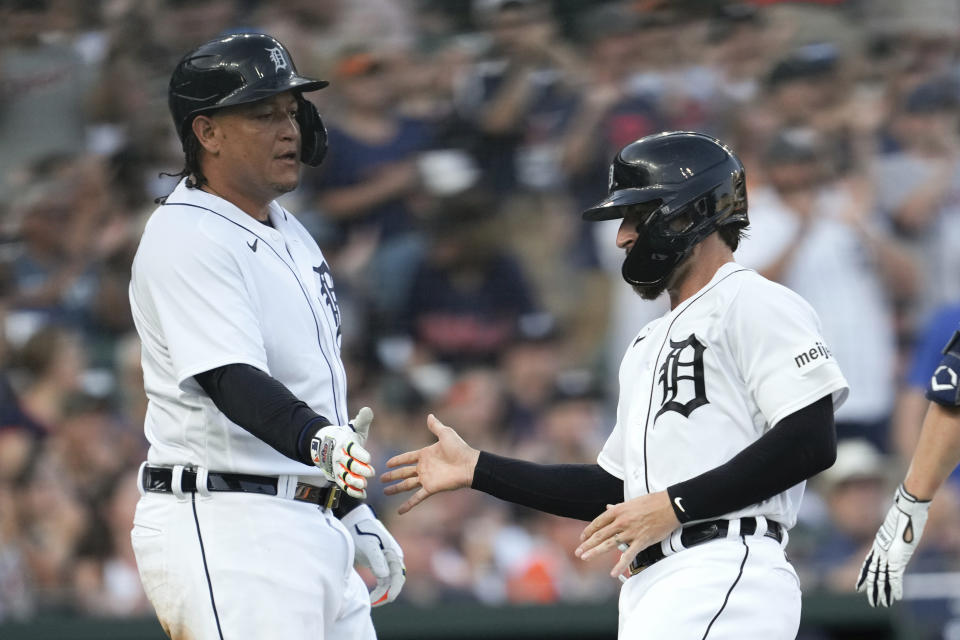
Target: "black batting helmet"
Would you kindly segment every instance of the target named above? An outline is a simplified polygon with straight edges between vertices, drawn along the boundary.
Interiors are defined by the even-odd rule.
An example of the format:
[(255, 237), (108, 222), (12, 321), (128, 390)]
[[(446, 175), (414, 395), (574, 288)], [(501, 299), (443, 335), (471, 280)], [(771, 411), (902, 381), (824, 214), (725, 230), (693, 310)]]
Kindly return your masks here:
[(640, 207), (644, 215), (638, 229), (639, 237), (623, 262), (622, 276), (632, 285), (653, 286), (663, 284), (677, 265), (688, 255), (694, 246), (720, 227), (732, 225), (742, 228), (748, 225), (744, 166), (728, 147), (710, 136), (693, 132), (667, 132), (644, 137), (622, 148), (610, 167), (608, 197), (582, 213), (585, 220), (606, 220), (624, 217), (626, 208)]
[(171, 77), (168, 95), (169, 106), (179, 138), (184, 141), (195, 117), (224, 107), (253, 102), (293, 89), (299, 102), (297, 119), (301, 134), (301, 161), (312, 166), (320, 165), (326, 152), (327, 136), (321, 117), (313, 104), (302, 97), (302, 93), (317, 90), (327, 86), (328, 82), (300, 76), (289, 53), (281, 43), (271, 36), (257, 33), (243, 33), (223, 37), (207, 42), (184, 56), (177, 65)]

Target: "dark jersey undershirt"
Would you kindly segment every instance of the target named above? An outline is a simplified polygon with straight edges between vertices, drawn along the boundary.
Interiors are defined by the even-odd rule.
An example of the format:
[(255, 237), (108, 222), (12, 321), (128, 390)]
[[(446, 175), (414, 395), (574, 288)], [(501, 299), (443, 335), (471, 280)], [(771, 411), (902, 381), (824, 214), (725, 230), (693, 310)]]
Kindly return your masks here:
[[(230, 364), (198, 374), (194, 377), (222, 413), (229, 419), (288, 457), (313, 467), (310, 452), (310, 442), (313, 435), (318, 429), (331, 424), (327, 418), (316, 413), (289, 391), (284, 385), (261, 370), (246, 364)], [(363, 502), (341, 492), (338, 507), (333, 511), (337, 517), (342, 517)]]

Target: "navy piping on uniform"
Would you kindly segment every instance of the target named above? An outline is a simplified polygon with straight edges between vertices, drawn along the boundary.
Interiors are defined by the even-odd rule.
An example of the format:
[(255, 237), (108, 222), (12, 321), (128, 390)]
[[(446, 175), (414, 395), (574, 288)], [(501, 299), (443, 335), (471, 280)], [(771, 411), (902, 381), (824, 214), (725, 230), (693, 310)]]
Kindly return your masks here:
[[(659, 362), (661, 356), (664, 348), (670, 339), (670, 332), (677, 319), (697, 301), (722, 282), (731, 276), (737, 273), (751, 271), (748, 269), (742, 268), (728, 274), (719, 280), (690, 301), (671, 321), (666, 331), (664, 341), (661, 346), (656, 358), (655, 363)], [(648, 428), (650, 424), (650, 413), (652, 406), (652, 401), (656, 384), (657, 376), (655, 371), (652, 377), (644, 431), (644, 444), (643, 448), (644, 464), (644, 472), (646, 491), (650, 493), (649, 477), (647, 458), (647, 438)]]
[[(336, 325), (336, 320), (334, 319), (332, 325), (325, 312), (323, 315), (324, 326), (329, 328), (331, 337), (333, 336), (332, 342), (334, 347), (336, 347), (336, 336), (338, 327)], [(342, 375), (343, 387), (346, 388), (347, 382), (345, 368), (341, 360), (340, 365), (338, 369)], [(288, 246), (287, 248), (286, 246), (288, 255), (295, 264), (296, 260), (293, 256)], [(332, 370), (331, 373), (333, 375)]]
[(208, 587), (210, 599), (220, 640), (223, 640), (223, 635), (220, 623), (209, 572), (197, 513), (196, 504), (196, 493), (191, 493), (191, 499), (192, 509), (198, 537), (203, 565)]
[(333, 407), (338, 423), (343, 423), (344, 419), (339, 418), (337, 395), (337, 377), (324, 350), (320, 327), (312, 303), (298, 275), (273, 247), (262, 236), (225, 216), (211, 209), (195, 204), (176, 202), (168, 202), (161, 206), (185, 206), (197, 208), (214, 214), (254, 235), (260, 239), (264, 239), (265, 243), (291, 272), (306, 299), (316, 326), (318, 342), (321, 352), (330, 372), (334, 400)]
[(722, 605), (719, 610), (711, 620), (701, 640), (706, 640), (711, 629), (714, 623), (727, 605), (730, 595), (742, 576), (746, 561), (749, 555), (749, 547), (746, 542), (745, 536), (741, 536), (741, 541), (744, 546), (745, 552), (736, 578), (727, 592)]
[(366, 532), (361, 530), (358, 525), (354, 524), (354, 528), (359, 535), (370, 536), (375, 537), (381, 550), (385, 549), (381, 538), (378, 534), (371, 532)]

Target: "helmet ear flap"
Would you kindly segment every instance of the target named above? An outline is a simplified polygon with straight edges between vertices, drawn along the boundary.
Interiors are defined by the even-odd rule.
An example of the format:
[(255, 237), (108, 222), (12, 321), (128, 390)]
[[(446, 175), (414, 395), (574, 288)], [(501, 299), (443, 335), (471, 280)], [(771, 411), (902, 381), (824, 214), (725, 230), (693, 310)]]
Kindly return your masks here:
[(307, 165), (315, 167), (321, 164), (326, 154), (328, 145), (327, 131), (320, 115), (315, 105), (301, 95), (297, 95), (298, 109), (296, 118), (300, 128), (301, 138), (301, 145), (300, 160)]

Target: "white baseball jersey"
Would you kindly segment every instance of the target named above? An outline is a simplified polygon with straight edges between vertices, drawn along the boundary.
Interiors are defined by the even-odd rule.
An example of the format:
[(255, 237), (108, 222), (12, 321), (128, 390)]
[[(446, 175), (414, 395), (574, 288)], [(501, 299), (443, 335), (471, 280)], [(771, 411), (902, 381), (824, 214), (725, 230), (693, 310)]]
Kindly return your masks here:
[(222, 415), (192, 376), (233, 362), (252, 365), (279, 381), (315, 411), (335, 424), (347, 423), (345, 371), (339, 354), (341, 320), (330, 270), (318, 246), (302, 225), (276, 202), (270, 203), (270, 226), (259, 222), (227, 201), (198, 189), (188, 189), (182, 181), (148, 221), (134, 261), (129, 292), (134, 321), (141, 338), (145, 389), (149, 402), (144, 430), (150, 443), (148, 461), (155, 465), (196, 465), (213, 471), (273, 475), (287, 474), (316, 476), (316, 484), (323, 485), (321, 471), (290, 459)]
[[(707, 286), (660, 318), (645, 326), (627, 349), (620, 368), (620, 395), (615, 428), (598, 456), (599, 465), (624, 482), (625, 499), (660, 491), (725, 463), (762, 436), (781, 419), (831, 393), (835, 408), (844, 401), (849, 387), (820, 333), (818, 317), (799, 295), (731, 261), (720, 268)], [(762, 515), (788, 528), (794, 525), (804, 486), (803, 482), (763, 502), (724, 516), (730, 518)]]

